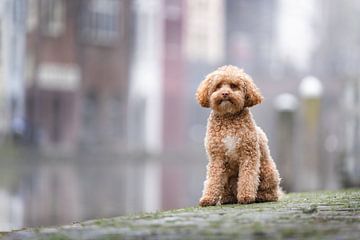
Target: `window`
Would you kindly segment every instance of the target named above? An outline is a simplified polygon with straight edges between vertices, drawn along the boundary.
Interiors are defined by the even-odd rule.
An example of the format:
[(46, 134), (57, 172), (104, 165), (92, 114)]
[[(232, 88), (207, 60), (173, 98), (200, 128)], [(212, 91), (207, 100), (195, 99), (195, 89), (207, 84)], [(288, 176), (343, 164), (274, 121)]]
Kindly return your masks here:
[(81, 22), (82, 33), (84, 40), (89, 41), (96, 44), (103, 45), (111, 45), (118, 39), (119, 35), (119, 22), (120, 0), (91, 0), (85, 2), (85, 10), (82, 17)]
[(58, 37), (64, 32), (65, 28), (65, 7), (64, 0), (42, 0), (41, 3), (41, 24), (42, 32), (47, 36), (54, 37)]

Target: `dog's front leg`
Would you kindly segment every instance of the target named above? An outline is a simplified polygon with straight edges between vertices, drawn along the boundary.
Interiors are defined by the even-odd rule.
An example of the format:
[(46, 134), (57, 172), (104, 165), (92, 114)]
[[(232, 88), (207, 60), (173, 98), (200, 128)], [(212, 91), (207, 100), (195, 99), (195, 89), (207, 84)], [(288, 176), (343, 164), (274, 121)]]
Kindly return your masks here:
[(259, 184), (259, 178), (260, 158), (260, 154), (251, 154), (242, 156), (241, 161), (239, 165), (239, 177), (237, 191), (237, 197), (238, 203), (245, 204), (251, 203), (255, 202), (257, 191)]
[(205, 182), (204, 183), (204, 187), (203, 194), (199, 202), (199, 205), (204, 207), (205, 206), (213, 206), (217, 204), (219, 202), (220, 204), (221, 196), (224, 195), (224, 189), (226, 182), (226, 170), (223, 159), (218, 158), (220, 159), (211, 159), (207, 167), (207, 177)]

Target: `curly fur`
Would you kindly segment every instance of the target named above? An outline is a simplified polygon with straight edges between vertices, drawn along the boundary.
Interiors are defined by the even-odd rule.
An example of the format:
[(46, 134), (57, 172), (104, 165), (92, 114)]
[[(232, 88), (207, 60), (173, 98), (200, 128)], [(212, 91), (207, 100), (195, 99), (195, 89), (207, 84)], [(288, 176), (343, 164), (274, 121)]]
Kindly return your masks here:
[(223, 66), (208, 75), (200, 84), (196, 93), (196, 97), (199, 103), (203, 107), (210, 107), (212, 110), (208, 120), (207, 131), (205, 139), (205, 146), (209, 161), (207, 168), (207, 176), (204, 186), (203, 194), (199, 202), (200, 206), (208, 206), (220, 204), (226, 204), (239, 203), (243, 204), (256, 202), (273, 201), (277, 201), (282, 193), (279, 186), (280, 182), (279, 174), (274, 162), (270, 155), (268, 145), (268, 141), (264, 132), (257, 126), (248, 108), (262, 102), (263, 98), (259, 90), (252, 81), (251, 77), (242, 70), (234, 66)]

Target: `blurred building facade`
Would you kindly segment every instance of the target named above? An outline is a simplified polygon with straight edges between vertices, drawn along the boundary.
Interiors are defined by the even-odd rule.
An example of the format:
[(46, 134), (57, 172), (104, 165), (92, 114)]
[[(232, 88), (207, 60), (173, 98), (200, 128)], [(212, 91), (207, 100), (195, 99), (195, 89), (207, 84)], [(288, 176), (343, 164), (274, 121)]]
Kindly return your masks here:
[(27, 46), (28, 51), (27, 58), (27, 119), (31, 129), (30, 138), (41, 146), (69, 149), (81, 146), (100, 146), (120, 147), (125, 141), (127, 95), (130, 42), (129, 37), (130, 25), (129, 2), (109, 0), (101, 1), (69, 1), (65, 0), (55, 1), (30, 1), (28, 19), (29, 28)]
[[(321, 157), (324, 159), (333, 159), (335, 155), (337, 159), (335, 167), (335, 171), (340, 172), (340, 182), (346, 186), (359, 186), (360, 182), (360, 150), (359, 146), (360, 136), (360, 122), (359, 105), (360, 87), (360, 73), (357, 64), (360, 58), (360, 46), (358, 41), (360, 34), (358, 21), (353, 21), (354, 16), (359, 16), (360, 10), (360, 2), (348, 0), (341, 3), (334, 1), (320, 1), (321, 5), (324, 9), (322, 17), (327, 20), (322, 22), (321, 29), (321, 43), (316, 53), (314, 68), (320, 78), (324, 79), (324, 83), (326, 91), (326, 95), (324, 100), (327, 104), (323, 119), (326, 119), (324, 133), (325, 136), (323, 150), (327, 155)], [(330, 174), (327, 179), (334, 178)]]
[[(227, 48), (227, 60), (235, 65), (240, 66), (250, 73), (254, 73), (257, 81), (262, 81), (265, 76), (268, 77), (270, 71), (271, 73), (272, 62), (275, 58), (272, 46), (274, 47), (276, 27), (276, 16), (278, 12), (278, 1), (267, 1), (263, 0), (257, 1), (251, 1), (243, 0), (239, 1), (231, 0), (226, 2), (226, 8), (227, 24), (226, 29), (227, 40), (226, 44)], [(241, 10), (241, 14), (237, 13), (240, 8)]]
[(26, 1), (22, 0), (8, 1), (1, 1), (1, 73), (2, 91), (1, 111), (4, 116), (1, 121), (1, 130), (4, 134), (8, 134), (11, 132), (19, 133), (21, 134), (24, 129), (25, 109), (25, 92), (24, 88), (25, 82), (24, 74), (25, 70), (25, 59), (24, 59), (26, 52), (25, 44), (26, 38)]

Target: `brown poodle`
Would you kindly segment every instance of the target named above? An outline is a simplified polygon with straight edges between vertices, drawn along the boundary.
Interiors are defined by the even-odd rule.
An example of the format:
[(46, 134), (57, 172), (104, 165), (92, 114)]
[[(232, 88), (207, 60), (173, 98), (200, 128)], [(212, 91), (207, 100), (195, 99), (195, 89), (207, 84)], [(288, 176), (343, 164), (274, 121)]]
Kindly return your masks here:
[(255, 123), (250, 112), (249, 107), (261, 103), (263, 97), (253, 82), (250, 76), (240, 69), (234, 66), (223, 66), (208, 75), (201, 83), (196, 93), (196, 97), (199, 103), (203, 107), (209, 107), (213, 110), (209, 116), (205, 141), (205, 145), (209, 161), (207, 168), (207, 178), (204, 184), (203, 194), (199, 202), (200, 206), (206, 206), (239, 203), (244, 204), (256, 202), (273, 201), (277, 201), (282, 193), (280, 186), (279, 188), (280, 179), (278, 171), (270, 154), (265, 133)]

